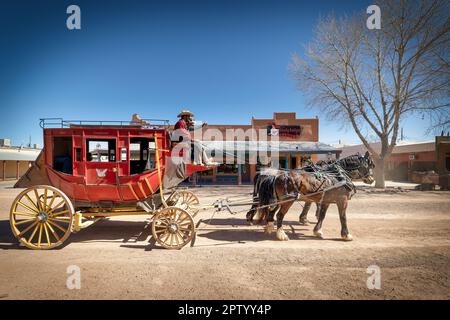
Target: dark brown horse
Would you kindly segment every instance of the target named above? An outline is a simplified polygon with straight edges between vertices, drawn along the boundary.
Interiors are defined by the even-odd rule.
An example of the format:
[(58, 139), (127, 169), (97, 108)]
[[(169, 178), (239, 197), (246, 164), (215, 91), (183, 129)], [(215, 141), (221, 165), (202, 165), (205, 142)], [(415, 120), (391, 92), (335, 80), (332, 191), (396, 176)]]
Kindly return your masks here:
[[(296, 170), (308, 172), (315, 172), (326, 171), (331, 168), (332, 169), (334, 164), (339, 165), (347, 174), (352, 180), (357, 179), (362, 179), (365, 183), (369, 184), (373, 183), (373, 172), (374, 164), (370, 155), (367, 151), (364, 156), (357, 154), (346, 157), (336, 161), (322, 161), (312, 165), (308, 165), (300, 169), (294, 169)], [(261, 188), (261, 182), (267, 178), (267, 176), (274, 176), (284, 171), (282, 170), (270, 169), (266, 169), (256, 173), (254, 180), (253, 198), (254, 203), (247, 214), (247, 222), (251, 224), (258, 207), (259, 195), (259, 191)], [(300, 224), (307, 224), (307, 214), (313, 201), (306, 200), (304, 207), (299, 218)], [(316, 216), (318, 217), (319, 209), (317, 206)]]
[[(315, 170), (326, 170), (335, 163), (336, 163), (342, 167), (350, 177), (353, 180), (361, 180), (367, 184), (372, 184), (374, 181), (372, 177), (372, 172), (375, 166), (373, 161), (368, 152), (363, 157), (358, 154), (352, 155), (336, 161), (323, 161), (317, 162), (313, 168), (315, 167)], [(299, 223), (303, 225), (308, 225), (307, 215), (311, 207), (312, 203), (311, 201), (305, 201), (302, 212), (299, 217)], [(316, 203), (316, 218), (318, 219), (320, 211), (319, 203)]]
[[(343, 240), (350, 241), (352, 237), (348, 230), (346, 216), (346, 210), (349, 201), (356, 190), (349, 176), (346, 172), (338, 163), (330, 165), (325, 171), (324, 169), (313, 172), (308, 170), (274, 171), (270, 175), (266, 172), (260, 179), (258, 183), (258, 190), (260, 221), (266, 222), (266, 233), (272, 233), (274, 222), (274, 215), (277, 214), (277, 239), (282, 240), (289, 240), (282, 227), (284, 217), (292, 205), (299, 197), (302, 200), (319, 203), (319, 214), (318, 221), (314, 229), (314, 235), (322, 237), (322, 224), (328, 208), (330, 204), (335, 203), (338, 207), (341, 225), (341, 236)], [(373, 164), (370, 164), (364, 172), (362, 178), (368, 181), (373, 179)], [(366, 160), (370, 157), (366, 154), (365, 158)], [(367, 161), (363, 163), (369, 163), (372, 161)]]
[[(272, 233), (273, 229), (275, 212), (277, 215), (277, 227), (278, 225), (278, 221), (281, 221), (292, 205), (298, 198), (298, 190), (293, 179), (288, 172), (276, 170), (269, 170), (271, 171), (266, 171), (259, 177), (257, 187), (258, 200), (259, 204), (256, 205), (256, 209), (247, 213), (247, 221), (252, 224), (255, 213), (259, 213), (258, 223), (265, 223), (265, 232), (268, 234)], [(277, 238), (280, 240), (288, 240), (288, 238), (280, 226), (277, 230)]]

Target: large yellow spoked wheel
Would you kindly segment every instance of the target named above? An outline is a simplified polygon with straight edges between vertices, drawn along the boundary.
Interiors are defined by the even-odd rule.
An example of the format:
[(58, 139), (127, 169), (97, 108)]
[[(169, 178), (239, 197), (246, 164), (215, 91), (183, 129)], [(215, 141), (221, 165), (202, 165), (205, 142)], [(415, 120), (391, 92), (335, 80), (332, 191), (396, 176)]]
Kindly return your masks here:
[(10, 223), (13, 234), (22, 244), (31, 249), (51, 249), (60, 246), (70, 235), (72, 228), (74, 212), (73, 206), (69, 198), (61, 191), (51, 186), (40, 185), (29, 188), (21, 192), (14, 201), (10, 213)]
[(194, 221), (190, 213), (183, 209), (178, 207), (167, 207), (155, 214), (152, 224), (152, 234), (157, 243), (163, 247), (169, 249), (180, 249), (190, 242), (193, 238), (195, 233), (195, 226)]
[(169, 198), (167, 202), (169, 205), (174, 206), (180, 207), (190, 212), (193, 218), (194, 217), (198, 214), (199, 210), (198, 205), (199, 207), (199, 200), (197, 196), (192, 192), (187, 190), (182, 190), (178, 191), (175, 191)]

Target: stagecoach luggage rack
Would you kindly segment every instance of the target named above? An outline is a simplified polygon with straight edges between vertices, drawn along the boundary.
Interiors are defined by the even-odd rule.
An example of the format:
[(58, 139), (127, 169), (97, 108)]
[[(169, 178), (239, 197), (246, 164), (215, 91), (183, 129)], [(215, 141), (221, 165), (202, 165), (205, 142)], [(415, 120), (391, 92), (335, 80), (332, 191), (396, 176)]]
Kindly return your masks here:
[(159, 119), (141, 119), (149, 124), (147, 125), (143, 125), (133, 124), (131, 120), (103, 121), (105, 120), (65, 120), (62, 118), (40, 118), (40, 128), (66, 128), (81, 127), (92, 126), (115, 127), (127, 127), (150, 128), (155, 129), (162, 128), (166, 128), (170, 126), (169, 120)]

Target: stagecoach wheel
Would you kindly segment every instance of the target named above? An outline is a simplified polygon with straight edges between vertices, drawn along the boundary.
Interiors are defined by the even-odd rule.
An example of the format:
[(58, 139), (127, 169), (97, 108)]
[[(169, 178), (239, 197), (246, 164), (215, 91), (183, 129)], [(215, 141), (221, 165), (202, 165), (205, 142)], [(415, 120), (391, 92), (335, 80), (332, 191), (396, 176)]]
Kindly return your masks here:
[(192, 192), (187, 190), (179, 190), (181, 191), (176, 191), (169, 197), (168, 202), (172, 206), (177, 206), (182, 208), (190, 212), (192, 216), (193, 217), (194, 217), (198, 214), (199, 210), (198, 206), (200, 202), (199, 201), (198, 197)]
[(195, 226), (193, 218), (189, 212), (179, 207), (167, 207), (155, 214), (152, 224), (152, 234), (157, 243), (163, 247), (169, 249), (180, 249), (190, 242), (193, 239), (195, 231)]
[(21, 192), (14, 201), (10, 213), (10, 223), (11, 229), (14, 235), (22, 244), (31, 249), (51, 249), (60, 246), (69, 236), (72, 229), (74, 210), (73, 206), (69, 198), (62, 192), (56, 188), (49, 186), (40, 185), (29, 188)]

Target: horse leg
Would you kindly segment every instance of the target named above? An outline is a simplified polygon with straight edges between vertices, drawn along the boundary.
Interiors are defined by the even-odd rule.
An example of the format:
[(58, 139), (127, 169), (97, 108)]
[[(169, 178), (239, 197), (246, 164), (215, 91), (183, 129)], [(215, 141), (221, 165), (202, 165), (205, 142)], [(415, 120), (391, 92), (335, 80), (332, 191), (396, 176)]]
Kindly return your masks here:
[(289, 240), (288, 236), (286, 234), (283, 229), (282, 223), (285, 215), (288, 211), (294, 202), (293, 200), (292, 202), (288, 202), (281, 205), (280, 209), (277, 214), (277, 231), (276, 236), (278, 240), (285, 241)]
[(276, 212), (280, 210), (280, 206), (276, 206), (274, 209), (268, 208), (264, 209), (267, 210), (268, 210), (268, 212), (265, 229), (265, 233), (270, 235), (273, 231), (274, 227), (274, 216)]
[(302, 225), (307, 225), (309, 224), (307, 219), (307, 215), (310, 209), (312, 203), (307, 201), (308, 202), (305, 202), (303, 209), (299, 217), (299, 223)]
[(260, 175), (261, 174), (257, 173), (254, 178), (254, 187), (252, 196), (253, 202), (253, 203), (249, 211), (247, 212), (246, 217), (247, 222), (249, 225), (253, 225), (253, 219), (258, 210), (258, 204), (259, 200), (258, 195), (259, 183)]
[(348, 200), (347, 196), (343, 196), (338, 199), (337, 203), (339, 214), (341, 225), (341, 236), (343, 240), (348, 241), (352, 241), (353, 239), (352, 235), (349, 232), (347, 226), (346, 212), (348, 205)]
[(315, 236), (322, 238), (323, 236), (323, 232), (321, 231), (322, 227), (323, 220), (325, 219), (326, 213), (329, 206), (329, 204), (327, 203), (322, 203), (319, 207), (320, 209), (318, 221), (314, 228), (313, 232)]
[(253, 219), (257, 211), (258, 206), (257, 204), (253, 204), (249, 211), (247, 212), (246, 217), (247, 222), (249, 225), (253, 225)]
[(320, 211), (320, 205), (321, 207), (320, 203), (316, 203), (316, 211), (315, 215), (317, 220), (319, 219)]

